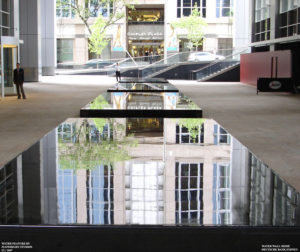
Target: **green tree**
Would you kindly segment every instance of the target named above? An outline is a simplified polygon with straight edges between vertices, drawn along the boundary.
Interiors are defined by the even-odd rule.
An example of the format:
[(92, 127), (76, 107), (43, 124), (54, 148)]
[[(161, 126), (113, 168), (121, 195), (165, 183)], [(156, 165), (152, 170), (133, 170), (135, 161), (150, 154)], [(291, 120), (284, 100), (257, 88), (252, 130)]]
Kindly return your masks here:
[[(125, 17), (126, 13), (125, 14), (126, 8), (133, 9), (135, 0), (56, 0), (57, 6), (65, 9), (70, 8), (73, 13), (83, 22), (89, 33), (89, 47), (91, 51), (96, 53), (100, 55), (102, 51), (106, 46), (108, 42), (106, 35), (107, 28), (112, 25), (116, 23), (121, 19)], [(104, 17), (103, 15), (99, 14), (99, 10), (103, 8), (108, 8), (108, 16)], [(98, 17), (93, 25), (89, 20), (92, 17)]]
[(172, 24), (176, 30), (176, 28), (177, 28), (185, 30), (187, 33), (187, 37), (190, 43), (196, 47), (196, 51), (198, 48), (203, 42), (204, 33), (204, 29), (207, 25), (207, 24), (201, 16), (201, 12), (198, 10), (197, 5), (195, 5), (190, 16), (180, 18), (179, 21), (173, 22)]

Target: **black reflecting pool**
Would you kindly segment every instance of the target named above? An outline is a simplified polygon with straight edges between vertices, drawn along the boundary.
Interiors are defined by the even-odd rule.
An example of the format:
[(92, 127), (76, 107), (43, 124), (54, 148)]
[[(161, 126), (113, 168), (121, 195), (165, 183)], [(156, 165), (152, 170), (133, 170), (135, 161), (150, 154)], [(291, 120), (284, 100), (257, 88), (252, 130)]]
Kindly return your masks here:
[(100, 95), (80, 110), (80, 116), (83, 117), (138, 117), (153, 117), (176, 118), (181, 117), (187, 118), (202, 117), (202, 109), (187, 97), (181, 93), (175, 92), (109, 92)]
[(279, 177), (243, 145), (214, 120), (201, 118), (72, 118), (67, 120), (14, 160), (0, 169), (0, 223), (4, 224), (101, 225), (149, 225), (184, 226), (299, 226), (299, 193)]

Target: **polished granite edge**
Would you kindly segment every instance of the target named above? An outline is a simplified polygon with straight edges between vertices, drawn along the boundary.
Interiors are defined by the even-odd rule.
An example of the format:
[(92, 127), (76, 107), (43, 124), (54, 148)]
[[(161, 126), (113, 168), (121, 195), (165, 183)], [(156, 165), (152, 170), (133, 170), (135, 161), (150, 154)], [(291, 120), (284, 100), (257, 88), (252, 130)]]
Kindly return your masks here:
[(0, 234), (2, 246), (18, 244), (20, 242), (24, 242), (35, 251), (123, 251), (129, 251), (133, 252), (144, 251), (188, 251), (233, 252), (280, 251), (299, 251), (300, 245), (300, 228), (288, 227), (289, 228), (259, 227), (248, 228), (238, 227), (214, 227), (210, 228), (196, 227), (180, 227), (174, 228), (156, 227), (133, 227), (129, 226), (125, 227), (46, 227), (43, 226), (39, 227), (22, 226), (16, 227), (6, 227), (0, 226)]
[(113, 118), (122, 118), (129, 117), (133, 118), (137, 117), (146, 118), (196, 118), (202, 118), (203, 114), (201, 109), (197, 110), (183, 110), (185, 109), (179, 110), (130, 110), (122, 109), (124, 110), (118, 109), (119, 110), (113, 109), (105, 109), (101, 110), (91, 109), (81, 109), (80, 112), (80, 117), (83, 118), (94, 118), (98, 117)]
[(6, 225), (0, 224), (0, 232), (2, 230), (17, 229), (15, 228), (32, 230), (41, 229), (47, 230), (48, 229), (67, 229), (75, 229), (82, 230), (80, 229), (102, 230), (129, 230), (158, 230), (156, 229), (179, 231), (183, 230), (198, 231), (216, 231), (214, 230), (223, 231), (223, 230), (230, 231), (236, 231), (261, 232), (270, 232), (275, 231), (282, 232), (291, 231), (300, 233), (300, 226), (258, 226), (236, 225), (228, 225), (224, 226), (220, 225), (204, 225), (200, 226), (180, 225), (144, 225), (137, 224), (117, 225), (111, 225), (107, 224), (103, 225), (71, 224), (61, 224), (53, 225), (54, 224), (45, 225), (47, 224), (31, 225), (20, 224), (16, 225)]

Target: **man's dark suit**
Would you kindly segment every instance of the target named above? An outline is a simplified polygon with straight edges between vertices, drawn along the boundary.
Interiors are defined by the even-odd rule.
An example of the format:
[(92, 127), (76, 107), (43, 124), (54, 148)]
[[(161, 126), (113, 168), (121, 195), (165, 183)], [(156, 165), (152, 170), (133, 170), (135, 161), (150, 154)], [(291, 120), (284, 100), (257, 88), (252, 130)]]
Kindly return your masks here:
[[(22, 96), (24, 100), (26, 98), (25, 93), (23, 88), (24, 76), (24, 70), (21, 68), (17, 69), (14, 69), (13, 76), (13, 81), (15, 85), (16, 83), (17, 92), (19, 100), (21, 98), (21, 94), (22, 92)], [(21, 91), (21, 93), (19, 92)]]

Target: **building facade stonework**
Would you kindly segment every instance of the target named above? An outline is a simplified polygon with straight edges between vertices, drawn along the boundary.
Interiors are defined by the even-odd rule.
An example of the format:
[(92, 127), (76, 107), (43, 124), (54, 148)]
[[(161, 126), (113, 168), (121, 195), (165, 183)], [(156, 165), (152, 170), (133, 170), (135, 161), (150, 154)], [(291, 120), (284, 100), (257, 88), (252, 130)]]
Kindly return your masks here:
[[(115, 24), (109, 27), (107, 31), (108, 44), (99, 57), (103, 59), (129, 57), (128, 54), (134, 57), (149, 56), (151, 52), (158, 55), (166, 55), (173, 52), (189, 51), (189, 45), (186, 32), (183, 30), (174, 29), (172, 23), (176, 21), (181, 17), (190, 15), (193, 8), (196, 3), (204, 19), (208, 25), (205, 29), (205, 36), (202, 46), (198, 49), (201, 50), (226, 55), (230, 54), (235, 46), (235, 1), (231, 0), (215, 0), (211, 1), (201, 0), (136, 0), (133, 10), (128, 9), (124, 9), (126, 16)], [(82, 64), (90, 59), (98, 57), (89, 52), (88, 45), (89, 31), (72, 10), (62, 10), (58, 4), (56, 16), (57, 58), (57, 63), (70, 62), (77, 64)], [(111, 9), (109, 6), (103, 6), (102, 15), (107, 17)], [(89, 18), (89, 24), (93, 24), (97, 16)]]

